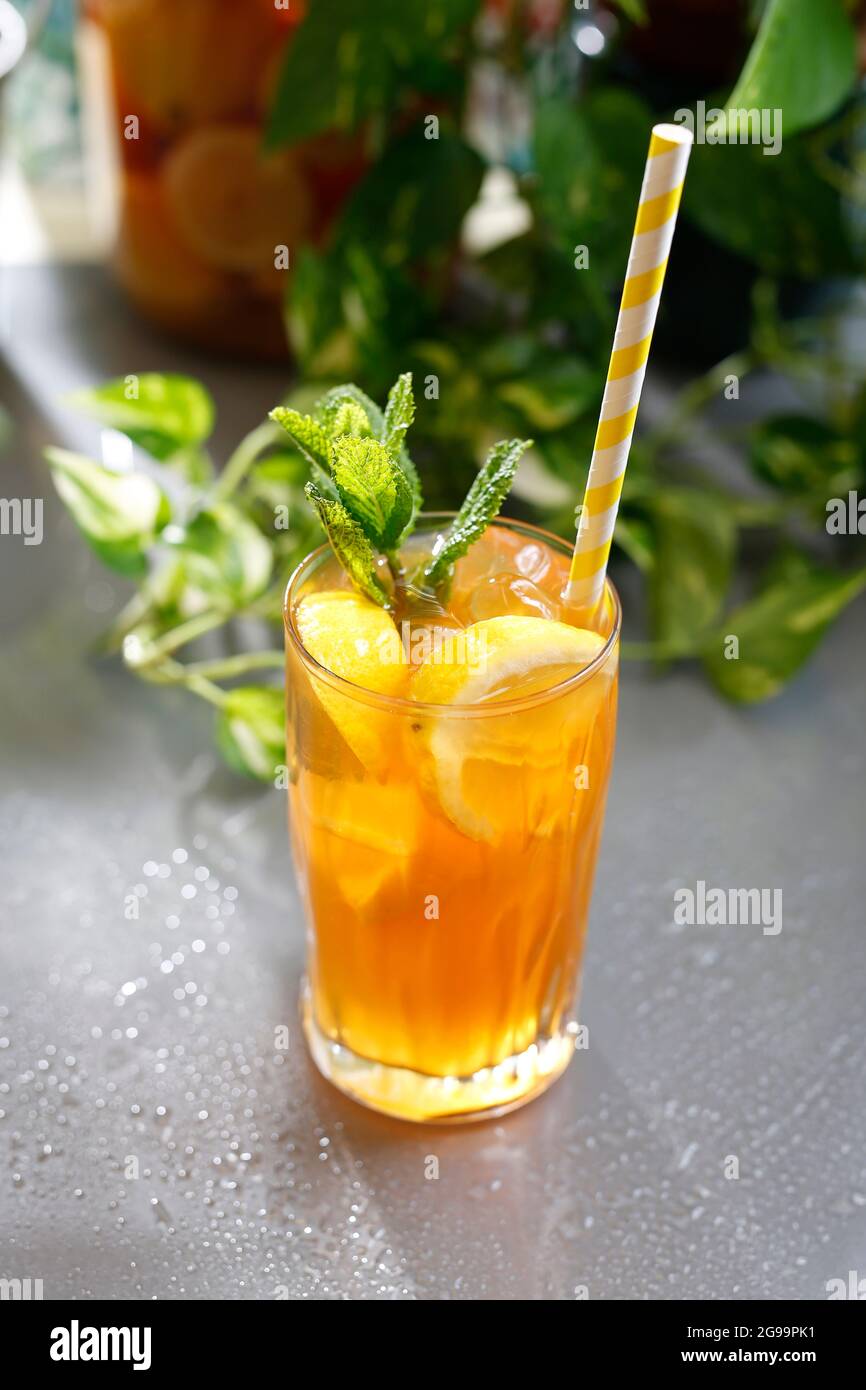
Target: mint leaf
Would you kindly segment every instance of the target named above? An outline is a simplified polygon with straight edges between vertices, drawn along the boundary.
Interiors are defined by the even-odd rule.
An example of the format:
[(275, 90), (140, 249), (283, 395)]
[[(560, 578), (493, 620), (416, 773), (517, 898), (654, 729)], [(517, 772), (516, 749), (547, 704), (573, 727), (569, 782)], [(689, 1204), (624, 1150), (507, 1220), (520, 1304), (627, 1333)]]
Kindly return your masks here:
[(412, 491), (416, 510), (420, 509), (423, 501), (419, 477), (405, 446), (405, 436), (414, 419), (415, 407), (411, 373), (403, 373), (389, 392), (384, 419), (383, 444), (396, 459)]
[[(388, 448), (388, 424), (386, 416), (374, 401), (352, 382), (332, 388), (320, 401), (317, 408), (324, 429), (333, 439), (341, 410), (348, 402), (359, 406), (367, 417), (373, 437)], [(411, 489), (417, 509), (421, 504), (421, 488), (417, 471), (406, 449), (403, 438), (411, 420), (411, 415), (400, 438), (396, 439), (392, 452)], [(392, 426), (396, 431), (398, 418), (395, 405), (392, 409)], [(409, 387), (411, 391), (411, 374), (406, 374), (409, 378)], [(389, 395), (389, 408), (392, 399)]]
[(269, 417), (281, 426), (290, 436), (298, 448), (309, 460), (327, 470), (329, 458), (329, 442), (328, 435), (319, 423), (312, 417), (287, 407), (278, 407), (269, 412)]
[(311, 482), (305, 486), (305, 494), (315, 509), (337, 558), (357, 589), (383, 608), (387, 603), (387, 594), (376, 576), (373, 550), (361, 525), (348, 511), (341, 501), (324, 497)]
[(413, 495), (404, 474), (384, 446), (374, 439), (345, 436), (332, 445), (332, 472), (342, 501), (349, 512), (361, 525), (368, 539), (379, 549), (389, 551), (397, 545), (413, 516)]
[(511, 485), (519, 460), (532, 441), (515, 439), (500, 442), (493, 447), (470, 489), (457, 516), (445, 535), (441, 548), (424, 570), (424, 580), (434, 588), (450, 580), (451, 570), (456, 560), (464, 556), (498, 513)]
[(331, 432), (332, 438), (336, 439), (342, 436), (372, 437), (372, 429), (368, 416), (362, 407), (354, 401), (346, 400), (341, 404), (334, 417)]
[(319, 422), (312, 417), (286, 407), (276, 407), (268, 416), (283, 428), (310, 464), (315, 478), (324, 494), (332, 498), (336, 495), (330, 476), (330, 443), (328, 434)]
[(329, 436), (333, 436), (336, 422), (343, 406), (349, 403), (358, 406), (367, 418), (370, 432), (373, 436), (381, 440), (384, 434), (384, 415), (376, 403), (359, 388), (352, 383), (346, 383), (331, 388), (316, 405), (317, 413), (324, 429)]
[(389, 393), (384, 418), (384, 437), (383, 442), (388, 450), (396, 455), (404, 443), (405, 436), (414, 419), (415, 407), (411, 371), (400, 375)]

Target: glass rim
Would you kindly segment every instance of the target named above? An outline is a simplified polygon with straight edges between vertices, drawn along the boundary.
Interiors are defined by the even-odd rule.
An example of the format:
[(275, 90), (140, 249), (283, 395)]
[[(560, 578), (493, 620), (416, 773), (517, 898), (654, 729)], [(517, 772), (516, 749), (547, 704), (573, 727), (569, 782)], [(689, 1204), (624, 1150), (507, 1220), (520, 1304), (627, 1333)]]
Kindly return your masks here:
[[(334, 673), (317, 661), (306, 649), (295, 624), (292, 598), (306, 571), (331, 548), (326, 540), (301, 560), (288, 579), (283, 601), (283, 630), (308, 671), (347, 698), (381, 710), (434, 717), (491, 717), (532, 708), (564, 696), (580, 686), (588, 683), (603, 665), (619, 639), (622, 625), (622, 607), (618, 593), (609, 576), (605, 576), (605, 591), (612, 598), (614, 622), (604, 645), (591, 662), (574, 674), (544, 690), (525, 696), (487, 702), (425, 703), (402, 696), (391, 696), (372, 691)], [(537, 538), (564, 554), (570, 555), (572, 547), (562, 538), (532, 523), (500, 516), (490, 524), (508, 530), (518, 530)], [(420, 512), (417, 518), (419, 524), (451, 520), (457, 513), (453, 512)]]

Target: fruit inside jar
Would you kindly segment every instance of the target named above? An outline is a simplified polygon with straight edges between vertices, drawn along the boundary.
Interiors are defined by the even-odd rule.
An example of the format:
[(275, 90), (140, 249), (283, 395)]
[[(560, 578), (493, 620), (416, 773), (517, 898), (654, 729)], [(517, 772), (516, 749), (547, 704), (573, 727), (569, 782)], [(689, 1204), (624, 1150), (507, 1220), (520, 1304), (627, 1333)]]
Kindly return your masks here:
[(90, 0), (84, 5), (80, 46), (86, 125), (112, 172), (99, 200), (113, 204), (114, 270), (137, 308), (177, 336), (207, 348), (244, 357), (279, 358), (287, 354), (282, 308), (297, 255), (305, 245), (320, 243), (365, 166), (360, 138), (333, 131), (288, 149), (265, 154), (262, 137), (281, 62), (306, 7), (298, 0), (285, 9), (267, 0)]

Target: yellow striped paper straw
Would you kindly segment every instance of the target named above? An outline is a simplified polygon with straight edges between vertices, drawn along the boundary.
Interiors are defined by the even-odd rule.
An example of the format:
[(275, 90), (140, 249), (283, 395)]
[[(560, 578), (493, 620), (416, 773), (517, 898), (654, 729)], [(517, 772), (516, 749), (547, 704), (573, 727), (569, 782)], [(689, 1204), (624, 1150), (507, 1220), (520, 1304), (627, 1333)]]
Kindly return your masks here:
[(691, 132), (679, 125), (659, 124), (653, 127), (610, 361), (565, 598), (591, 618), (602, 596), (606, 570), (642, 386), (692, 141)]

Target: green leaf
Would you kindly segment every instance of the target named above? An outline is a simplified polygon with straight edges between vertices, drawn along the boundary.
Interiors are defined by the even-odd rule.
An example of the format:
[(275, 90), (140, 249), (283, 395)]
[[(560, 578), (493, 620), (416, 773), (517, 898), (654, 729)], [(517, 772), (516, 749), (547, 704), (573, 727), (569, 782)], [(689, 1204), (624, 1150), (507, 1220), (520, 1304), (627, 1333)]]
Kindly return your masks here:
[(372, 428), (368, 416), (361, 406), (354, 401), (346, 400), (340, 405), (333, 418), (332, 432), (332, 440), (343, 436), (368, 437), (372, 436)]
[(243, 686), (229, 691), (217, 715), (216, 740), (222, 755), (234, 770), (262, 781), (274, 783), (276, 770), (285, 764), (285, 698), (283, 690), (267, 686)]
[(318, 252), (309, 247), (300, 248), (294, 263), (291, 295), (287, 306), (286, 327), (293, 354), (301, 368), (308, 377), (329, 377), (354, 372), (356, 365), (355, 349), (344, 314), (343, 299), (342, 257), (332, 249), (328, 252)]
[(342, 502), (323, 497), (311, 482), (305, 487), (305, 493), (318, 515), (336, 557), (356, 587), (371, 600), (384, 607), (387, 603), (387, 593), (377, 578), (374, 553), (365, 533), (360, 524), (350, 514)]
[(464, 218), (477, 197), (484, 171), (483, 159), (462, 137), (442, 124), (437, 139), (427, 139), (424, 127), (418, 124), (391, 143), (354, 191), (346, 207), (340, 227), (341, 241), (375, 248), (377, 258), (386, 266), (400, 267), (434, 255), (447, 263), (460, 234)]
[(385, 411), (382, 441), (401, 468), (412, 492), (415, 511), (420, 510), (423, 504), (423, 497), (419, 476), (405, 445), (405, 436), (415, 417), (415, 406), (411, 372), (401, 374), (390, 390)]
[(131, 577), (142, 576), (147, 570), (147, 553), (157, 534), (170, 520), (169, 502), (155, 481), (140, 471), (116, 473), (85, 457), (63, 449), (51, 447), (45, 451), (57, 492), (85, 537), (104, 563), (114, 570)]
[(360, 408), (368, 420), (370, 432), (381, 441), (384, 434), (384, 415), (380, 408), (369, 396), (353, 383), (344, 383), (329, 389), (317, 403), (316, 412), (329, 439), (333, 434), (335, 425), (344, 404), (352, 404)]
[[(622, 284), (632, 232), (631, 216), (623, 216), (623, 209), (637, 206), (646, 156), (648, 133), (653, 121), (647, 108), (635, 95), (621, 88), (601, 88), (587, 97), (578, 109), (570, 98), (550, 97), (541, 102), (536, 112), (532, 156), (538, 176), (537, 200), (543, 215), (568, 258), (575, 302), (587, 293), (599, 273), (611, 283)], [(589, 268), (579, 270), (573, 265), (576, 246), (588, 247)]]
[(332, 470), (341, 500), (348, 511), (361, 525), (368, 539), (380, 550), (391, 551), (398, 545), (413, 516), (413, 496), (409, 485), (401, 469), (383, 445), (371, 438), (361, 438), (347, 435), (336, 440), (332, 447)]
[(650, 608), (654, 638), (671, 651), (687, 653), (717, 620), (731, 580), (735, 551), (736, 529), (729, 511), (717, 498), (709, 498), (700, 492), (670, 488), (650, 499), (655, 558), (650, 575)]
[(390, 390), (384, 416), (383, 444), (396, 457), (403, 445), (406, 434), (414, 419), (415, 407), (411, 371), (401, 374)]
[(813, 576), (817, 570), (813, 556), (785, 538), (776, 548), (760, 577), (760, 592), (776, 587), (787, 585), (794, 581)]
[(646, 25), (649, 21), (646, 6), (646, 0), (613, 0), (614, 5), (622, 12), (624, 16), (632, 22), (639, 25)]
[[(539, 356), (538, 342), (532, 332), (511, 332), (498, 338), (483, 348), (477, 358), (477, 365), (482, 375), (492, 381), (501, 381), (525, 375), (531, 371)], [(484, 260), (488, 264), (496, 253), (492, 252)], [(506, 243), (506, 248), (516, 243)]]
[[(783, 577), (765, 587), (760, 594), (727, 616), (712, 638), (703, 645), (703, 666), (718, 689), (731, 700), (748, 704), (775, 696), (809, 658), (836, 617), (866, 588), (866, 567), (848, 575), (816, 570), (806, 573), (800, 567), (789, 567)], [(728, 656), (731, 635), (738, 639), (738, 656)]]
[(183, 555), (188, 581), (209, 595), (214, 603), (230, 607), (241, 607), (263, 592), (271, 576), (273, 565), (272, 545), (254, 523), (236, 506), (230, 503), (220, 503), (198, 513), (184, 528), (173, 528), (163, 537), (173, 550)]
[[(360, 407), (369, 422), (370, 430), (374, 438), (385, 445), (388, 432), (385, 414), (369, 396), (353, 383), (346, 383), (330, 389), (317, 405), (317, 412), (327, 433), (333, 437), (340, 414), (347, 403)], [(402, 441), (393, 452), (395, 460), (406, 478), (416, 502), (416, 507), (420, 505), (421, 489), (417, 471)]]
[(74, 392), (65, 398), (69, 405), (108, 427), (122, 432), (155, 458), (165, 460), (180, 452), (194, 451), (207, 440), (213, 429), (215, 414), (213, 400), (204, 387), (194, 379), (175, 374), (141, 373), (115, 379), (97, 387)]
[(597, 405), (602, 383), (601, 373), (584, 362), (561, 355), (535, 367), (520, 378), (506, 382), (498, 388), (497, 394), (508, 404), (516, 408), (533, 428), (544, 431), (558, 430), (576, 420), (592, 405)]
[(711, 128), (735, 137), (743, 116), (728, 120), (727, 111), (743, 113), (756, 109), (782, 110), (784, 137), (815, 126), (837, 109), (853, 87), (857, 72), (855, 31), (845, 11), (845, 0), (768, 0), (756, 37), (723, 115)]
[(767, 159), (758, 145), (696, 145), (692, 153), (683, 206), (689, 217), (710, 237), (773, 275), (793, 275), (810, 280), (827, 274), (858, 273), (861, 261), (843, 207), (841, 195), (819, 173), (805, 136), (787, 139), (779, 156)]
[(377, 0), (375, 6), (359, 5), (356, 0), (316, 0), (293, 35), (280, 73), (267, 132), (268, 147), (297, 142), (326, 129), (354, 130), (369, 113), (383, 113), (396, 99), (402, 84), (418, 86), (412, 79), (414, 66), (422, 61), (426, 76), (439, 69), (438, 56), (448, 54), (460, 30), (466, 28), (479, 7), (479, 0), (440, 0), (433, 6), (426, 0)]
[(521, 456), (531, 445), (533, 441), (512, 439), (500, 442), (493, 447), (472, 485), (455, 519), (444, 536), (441, 547), (424, 571), (424, 580), (434, 588), (448, 581), (454, 563), (466, 553), (498, 513), (511, 485)]
[(323, 492), (329, 496), (335, 495), (330, 476), (330, 445), (329, 434), (315, 418), (286, 407), (277, 407), (269, 413), (269, 417), (283, 428), (309, 463), (316, 481)]
[(615, 542), (642, 573), (649, 574), (655, 562), (654, 538), (651, 523), (642, 517), (624, 517), (621, 512), (616, 519), (615, 534)]
[(263, 456), (256, 461), (250, 472), (250, 480), (260, 480), (267, 484), (279, 484), (287, 487), (303, 485), (307, 479), (306, 460), (297, 453), (286, 451), (278, 451)]
[[(245, 484), (243, 495), (245, 503), (253, 506), (257, 503), (264, 504), (272, 515), (274, 507), (287, 506), (292, 508), (294, 503), (300, 503), (303, 487), (309, 476), (308, 462), (300, 453), (286, 451), (270, 454), (256, 461), (251, 469)], [(299, 512), (306, 512), (306, 508), (299, 504)]]
[(354, 7), (349, 0), (317, 0), (294, 34), (280, 72), (266, 135), (266, 147), (270, 149), (304, 140), (328, 128), (353, 130), (373, 103), (384, 103), (390, 94), (393, 78), (388, 54), (369, 22), (365, 23), (364, 7)]
[(386, 257), (382, 227), (374, 223), (369, 230), (345, 236), (345, 213), (339, 234), (325, 252), (314, 253), (308, 248), (299, 255), (294, 274), (287, 324), (293, 351), (307, 376), (320, 378), (361, 377), (381, 389), (405, 360), (408, 344), (421, 334), (446, 285), (443, 253), (436, 275), (428, 273), (429, 268)]
[(814, 499), (822, 506), (827, 497), (840, 495), (857, 486), (860, 476), (858, 448), (853, 440), (839, 434), (823, 421), (802, 415), (780, 415), (761, 422), (754, 431), (750, 443), (751, 465), (758, 476), (784, 492)]

